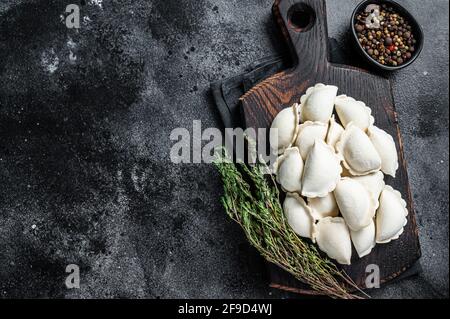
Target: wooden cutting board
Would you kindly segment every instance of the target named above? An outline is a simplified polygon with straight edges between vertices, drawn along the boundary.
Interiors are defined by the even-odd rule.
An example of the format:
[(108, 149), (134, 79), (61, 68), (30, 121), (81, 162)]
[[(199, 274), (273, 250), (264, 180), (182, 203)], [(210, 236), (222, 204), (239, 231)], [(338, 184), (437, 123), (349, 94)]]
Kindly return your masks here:
[[(360, 288), (365, 288), (366, 275), (366, 267), (372, 264), (379, 265), (382, 284), (397, 277), (411, 267), (421, 256), (417, 225), (410, 190), (402, 141), (395, 110), (390, 81), (384, 78), (350, 66), (332, 64), (328, 62), (328, 38), (325, 0), (276, 0), (273, 7), (273, 13), (282, 30), (284, 41), (288, 41), (294, 58), (297, 62), (295, 67), (275, 75), (260, 83), (245, 94), (241, 99), (244, 122), (247, 128), (268, 128), (279, 111), (296, 103), (309, 87), (319, 83), (335, 85), (339, 87), (339, 94), (346, 94), (364, 102), (372, 108), (375, 124), (393, 136), (397, 146), (400, 164), (396, 179), (387, 176), (385, 182), (401, 192), (408, 205), (408, 222), (403, 234), (399, 239), (388, 244), (377, 245), (369, 256), (359, 259), (354, 249), (353, 254), (352, 265), (342, 267)], [(274, 265), (269, 265), (272, 287), (308, 294), (316, 294), (286, 272)]]

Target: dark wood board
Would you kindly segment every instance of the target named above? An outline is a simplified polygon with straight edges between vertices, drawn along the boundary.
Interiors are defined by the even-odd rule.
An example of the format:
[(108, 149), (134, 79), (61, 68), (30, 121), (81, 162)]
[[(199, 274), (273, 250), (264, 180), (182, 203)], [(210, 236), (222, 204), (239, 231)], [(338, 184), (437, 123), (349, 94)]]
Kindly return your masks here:
[[(408, 205), (408, 221), (403, 234), (399, 239), (388, 244), (378, 244), (369, 256), (359, 259), (355, 251), (353, 252), (352, 265), (341, 267), (361, 288), (365, 288), (366, 270), (367, 265), (375, 264), (380, 266), (381, 282), (385, 283), (399, 276), (412, 266), (421, 256), (418, 232), (403, 150), (402, 140), (396, 115), (390, 80), (353, 67), (328, 63), (328, 38), (325, 0), (276, 0), (272, 11), (283, 32), (284, 41), (288, 41), (294, 58), (297, 62), (295, 67), (275, 75), (263, 81), (246, 93), (241, 99), (244, 121), (246, 128), (268, 128), (279, 111), (299, 101), (308, 88), (318, 83), (331, 84), (339, 87), (339, 94), (346, 94), (364, 102), (372, 108), (375, 124), (393, 136), (397, 146), (400, 165), (396, 178), (386, 177), (385, 182), (401, 192)], [(307, 294), (316, 294), (286, 272), (274, 265), (269, 266), (272, 287)], [(301, 29), (305, 25), (295, 20), (300, 12), (310, 12), (313, 17), (308, 27)]]

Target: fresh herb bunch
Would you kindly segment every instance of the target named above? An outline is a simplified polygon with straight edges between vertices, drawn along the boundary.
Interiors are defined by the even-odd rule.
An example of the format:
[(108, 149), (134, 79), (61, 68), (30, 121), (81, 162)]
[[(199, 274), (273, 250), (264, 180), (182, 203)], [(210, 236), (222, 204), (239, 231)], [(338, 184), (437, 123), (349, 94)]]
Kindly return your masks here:
[(356, 285), (343, 271), (339, 271), (333, 263), (327, 259), (322, 258), (315, 247), (301, 239), (287, 224), (279, 198), (280, 194), (272, 175), (266, 176), (265, 172), (268, 172), (268, 167), (262, 163), (252, 166), (244, 164), (236, 164), (232, 162), (225, 149), (216, 151), (217, 157), (215, 164), (221, 176), (224, 187), (224, 195), (221, 200), (228, 216), (241, 226), (250, 242), (267, 261), (277, 265), (292, 274), (299, 280), (318, 292), (333, 298), (358, 299), (363, 298), (348, 291), (352, 288), (360, 291)]

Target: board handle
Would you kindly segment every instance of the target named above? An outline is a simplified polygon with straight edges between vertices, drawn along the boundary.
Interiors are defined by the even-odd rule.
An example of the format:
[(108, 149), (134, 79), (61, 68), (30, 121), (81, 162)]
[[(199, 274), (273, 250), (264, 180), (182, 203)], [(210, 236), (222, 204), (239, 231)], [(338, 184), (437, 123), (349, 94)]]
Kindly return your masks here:
[(275, 16), (282, 29), (285, 36), (286, 36), (294, 55), (294, 59), (298, 62), (296, 65), (301, 64), (301, 70), (297, 67), (303, 74), (307, 73), (320, 72), (328, 62), (328, 43), (327, 20), (326, 5), (325, 0), (276, 0), (273, 7)]

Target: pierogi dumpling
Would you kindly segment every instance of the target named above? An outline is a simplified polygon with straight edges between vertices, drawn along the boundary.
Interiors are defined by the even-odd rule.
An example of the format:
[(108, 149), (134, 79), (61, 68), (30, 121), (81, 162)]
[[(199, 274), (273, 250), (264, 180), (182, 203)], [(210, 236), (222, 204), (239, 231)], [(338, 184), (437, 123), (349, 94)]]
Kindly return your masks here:
[(289, 148), (285, 151), (284, 155), (280, 156), (274, 166), (277, 181), (285, 192), (296, 192), (300, 193), (302, 188), (302, 183), (301, 183), (304, 165), (303, 160), (297, 147)]
[(361, 258), (370, 254), (372, 250), (376, 245), (376, 239), (375, 241), (376, 234), (376, 230), (374, 221), (372, 220), (370, 224), (366, 227), (358, 231), (350, 231), (352, 241), (355, 248), (357, 252), (359, 257)]
[(298, 194), (294, 193), (287, 193), (283, 206), (284, 213), (288, 223), (295, 233), (302, 237), (309, 238), (314, 241), (316, 228), (315, 222), (311, 210), (307, 205), (303, 199)]
[(300, 100), (300, 119), (302, 123), (309, 121), (327, 123), (331, 117), (334, 107), (334, 102), (337, 95), (338, 89), (336, 86), (326, 85), (318, 83), (313, 87), (308, 88), (305, 95), (302, 96)]
[(381, 170), (381, 158), (367, 135), (358, 127), (350, 123), (342, 135), (340, 140), (336, 145), (337, 152), (343, 160), (343, 165), (347, 168), (351, 175), (356, 176), (366, 175)]
[(384, 178), (384, 174), (380, 171), (367, 175), (361, 176), (352, 176), (351, 179), (356, 181), (360, 183), (371, 193), (372, 197), (378, 201), (379, 198), (381, 193), (385, 186)]
[[(352, 256), (352, 244), (360, 258), (369, 255), (377, 243), (385, 244), (400, 237), (407, 222), (407, 205), (400, 193), (384, 183), (384, 174), (394, 177), (399, 167), (399, 160), (395, 142), (392, 136), (374, 125), (372, 111), (365, 103), (344, 95), (337, 96), (338, 87), (321, 83), (309, 88), (301, 98), (299, 103), (281, 111), (273, 121), (270, 132), (270, 142), (272, 150), (276, 151), (279, 157), (274, 166), (274, 172), (282, 190), (287, 193), (283, 208), (287, 223), (295, 233), (302, 237), (311, 239), (325, 253), (339, 264), (350, 265)], [(332, 112), (336, 108), (337, 118)]]
[(374, 123), (374, 119), (371, 113), (371, 108), (367, 107), (365, 103), (361, 101), (357, 101), (353, 98), (349, 97), (345, 95), (341, 95), (335, 98), (335, 103), (336, 111), (343, 126), (347, 128), (348, 124), (352, 122), (354, 123), (354, 125), (365, 131)]
[(308, 154), (310, 150), (314, 144), (316, 139), (325, 140), (327, 134), (328, 128), (326, 124), (319, 122), (313, 122), (309, 121), (299, 126), (298, 135), (295, 144), (299, 149), (303, 160), (306, 160)]
[(314, 218), (319, 219), (327, 217), (337, 217), (339, 214), (339, 210), (333, 193), (329, 193), (324, 197), (308, 198), (308, 205), (312, 210)]
[(309, 198), (324, 197), (334, 190), (340, 179), (340, 175), (342, 171), (339, 158), (335, 153), (332, 147), (328, 145), (322, 140), (316, 139), (314, 145), (309, 153), (309, 154), (305, 163), (302, 182), (302, 196)]
[(326, 139), (326, 143), (334, 148), (335, 148), (336, 144), (340, 139), (343, 132), (344, 132), (344, 128), (338, 123), (336, 122), (334, 114), (330, 120), (329, 124), (329, 128)]
[(391, 176), (395, 178), (396, 172), (399, 166), (398, 160), (398, 156), (396, 146), (393, 137), (383, 130), (382, 130), (375, 126), (371, 126), (368, 130), (368, 135), (372, 143), (380, 156), (381, 160), (381, 170), (386, 174)]
[(350, 232), (343, 218), (339, 217), (327, 217), (320, 220), (317, 225), (316, 241), (320, 249), (330, 257), (338, 262), (339, 264), (350, 265), (351, 263), (352, 250)]
[(284, 109), (277, 115), (272, 123), (269, 135), (270, 144), (272, 149), (278, 153), (276, 154), (283, 154), (286, 149), (292, 146), (296, 138), (298, 130), (299, 119), (298, 110), (298, 104), (294, 104), (294, 105), (288, 108)]
[(382, 244), (398, 239), (403, 232), (406, 225), (408, 212), (406, 203), (402, 198), (401, 193), (395, 190), (390, 186), (388, 184), (381, 193), (379, 206), (376, 217), (376, 242)]
[(338, 207), (349, 228), (354, 231), (358, 231), (368, 226), (375, 215), (378, 203), (370, 194), (363, 185), (349, 178), (342, 178), (337, 185), (334, 193)]

